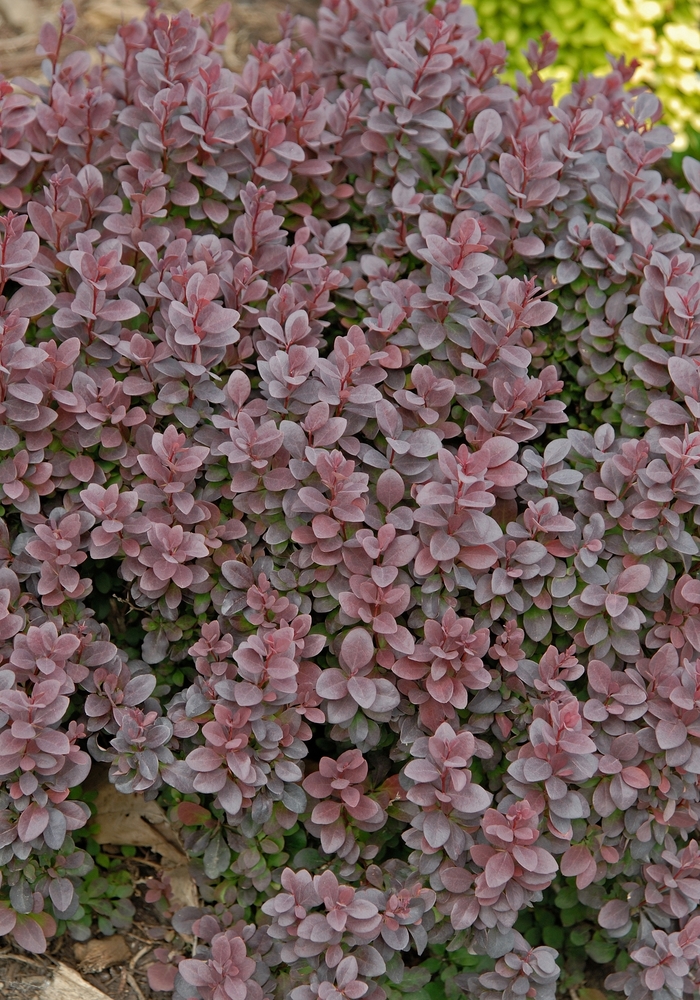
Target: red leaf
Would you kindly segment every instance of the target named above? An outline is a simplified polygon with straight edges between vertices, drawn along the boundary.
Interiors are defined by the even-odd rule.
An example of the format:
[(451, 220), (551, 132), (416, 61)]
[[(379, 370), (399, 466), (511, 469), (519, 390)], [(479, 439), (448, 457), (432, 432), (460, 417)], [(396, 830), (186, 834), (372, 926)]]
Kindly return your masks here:
[(513, 876), (515, 871), (513, 859), (509, 853), (505, 852), (498, 852), (491, 857), (487, 863), (485, 871), (486, 883), (491, 888), (496, 888), (506, 884)]

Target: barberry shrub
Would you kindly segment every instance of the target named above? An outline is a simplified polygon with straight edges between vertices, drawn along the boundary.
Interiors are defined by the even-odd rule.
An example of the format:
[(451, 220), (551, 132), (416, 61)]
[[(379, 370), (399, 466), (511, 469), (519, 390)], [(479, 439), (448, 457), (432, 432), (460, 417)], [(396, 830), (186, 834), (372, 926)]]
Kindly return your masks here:
[(532, 73), (513, 89), (500, 80), (505, 47), (480, 38), (472, 9), (453, 0), (326, 0), (316, 24), (285, 17), (280, 43), (257, 45), (240, 75), (223, 67), (227, 6), (208, 19), (149, 13), (121, 27), (96, 64), (79, 46), (71, 3), (39, 35), (46, 83), (0, 80), (0, 727), (0, 931), (35, 953), (57, 932), (86, 937), (95, 911), (103, 934), (129, 923), (131, 887), (91, 872), (89, 810), (79, 789), (97, 759), (121, 793), (160, 799), (188, 849), (203, 906), (177, 910), (169, 877), (149, 879), (147, 898), (183, 937), (185, 954), (157, 949), (150, 984), (183, 1000), (454, 998), (554, 997), (558, 980), (571, 986), (585, 959), (609, 964), (607, 986), (637, 1000), (691, 997), (700, 987), (700, 544), (700, 162), (685, 159), (685, 188), (663, 177), (672, 137), (653, 93), (628, 89), (632, 69), (619, 60), (605, 77), (583, 77), (557, 105), (541, 73), (557, 56), (550, 39), (527, 50)]

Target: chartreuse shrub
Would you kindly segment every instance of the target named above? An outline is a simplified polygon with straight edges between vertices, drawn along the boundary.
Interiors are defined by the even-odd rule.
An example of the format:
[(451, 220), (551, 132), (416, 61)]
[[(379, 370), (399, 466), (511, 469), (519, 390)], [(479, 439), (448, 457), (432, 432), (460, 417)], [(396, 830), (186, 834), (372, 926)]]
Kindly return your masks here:
[(133, 917), (132, 883), (124, 861), (99, 850), (84, 782), (96, 758), (120, 793), (158, 798), (188, 850), (202, 906), (179, 909), (169, 875), (149, 878), (146, 898), (182, 937), (182, 952), (158, 949), (150, 984), (180, 1000), (550, 998), (586, 982), (586, 962), (606, 965), (607, 987), (637, 1000), (682, 1000), (700, 989), (700, 468), (700, 162), (686, 158), (683, 190), (661, 175), (673, 139), (655, 95), (628, 89), (632, 71), (623, 61), (579, 81), (556, 103), (544, 73), (557, 54), (549, 41), (529, 47), (530, 73), (513, 89), (502, 80), (505, 46), (480, 38), (472, 10), (456, 1), (326, 0), (317, 22), (285, 20), (281, 42), (257, 45), (240, 75), (221, 66), (227, 8), (204, 20), (156, 11), (122, 26), (95, 65), (75, 40), (75, 11), (68, 2), (39, 38), (46, 83), (0, 81), (0, 823), (0, 932), (35, 953), (55, 934), (113, 933)]
[(604, 74), (609, 71), (608, 53), (639, 63), (633, 83), (650, 87), (662, 101), (666, 121), (675, 131), (674, 149), (700, 151), (700, 30), (700, 2), (696, 0), (473, 0), (480, 26), (488, 37), (505, 42), (509, 49), (509, 71), (527, 71), (527, 61), (522, 52), (530, 40), (548, 31), (560, 44), (557, 61), (546, 73), (559, 81), (555, 93), (563, 94), (582, 73)]

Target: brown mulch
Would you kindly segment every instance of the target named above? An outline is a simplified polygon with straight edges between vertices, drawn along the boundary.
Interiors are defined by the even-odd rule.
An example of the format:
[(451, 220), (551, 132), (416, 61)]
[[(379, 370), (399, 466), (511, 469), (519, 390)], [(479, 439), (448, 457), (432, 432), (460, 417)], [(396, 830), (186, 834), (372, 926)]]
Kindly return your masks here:
[[(152, 949), (167, 942), (155, 942), (144, 936), (148, 929), (135, 924), (131, 932), (123, 932), (121, 938), (128, 950), (128, 957), (99, 972), (86, 972), (80, 958), (80, 946), (66, 937), (53, 940), (46, 955), (27, 956), (14, 954), (8, 949), (0, 953), (0, 995), (5, 1000), (39, 1000), (42, 989), (52, 976), (58, 961), (79, 971), (84, 980), (113, 1000), (151, 1000), (165, 995), (150, 991), (146, 971), (147, 967), (153, 960)], [(109, 943), (115, 939), (92, 939), (97, 943)], [(64, 1000), (72, 1000), (69, 995)]]

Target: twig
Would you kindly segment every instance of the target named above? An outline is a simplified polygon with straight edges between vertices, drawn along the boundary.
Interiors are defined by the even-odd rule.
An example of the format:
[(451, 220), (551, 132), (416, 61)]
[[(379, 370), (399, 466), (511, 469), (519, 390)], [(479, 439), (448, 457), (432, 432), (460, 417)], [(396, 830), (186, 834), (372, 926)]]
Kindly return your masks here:
[(0, 959), (4, 959), (10, 961), (16, 961), (20, 963), (23, 963), (42, 969), (44, 968), (43, 964), (37, 961), (9, 952), (0, 952)]
[(139, 1000), (146, 1000), (132, 973), (127, 971), (126, 976), (127, 981)]
[(129, 963), (129, 967), (133, 970), (140, 959), (141, 958), (155, 947), (155, 944), (151, 944), (140, 949), (132, 958)]
[(128, 931), (124, 931), (125, 936), (130, 937), (145, 944), (148, 943), (150, 947), (156, 947), (152, 942), (148, 942), (146, 938), (140, 937), (132, 932)]

